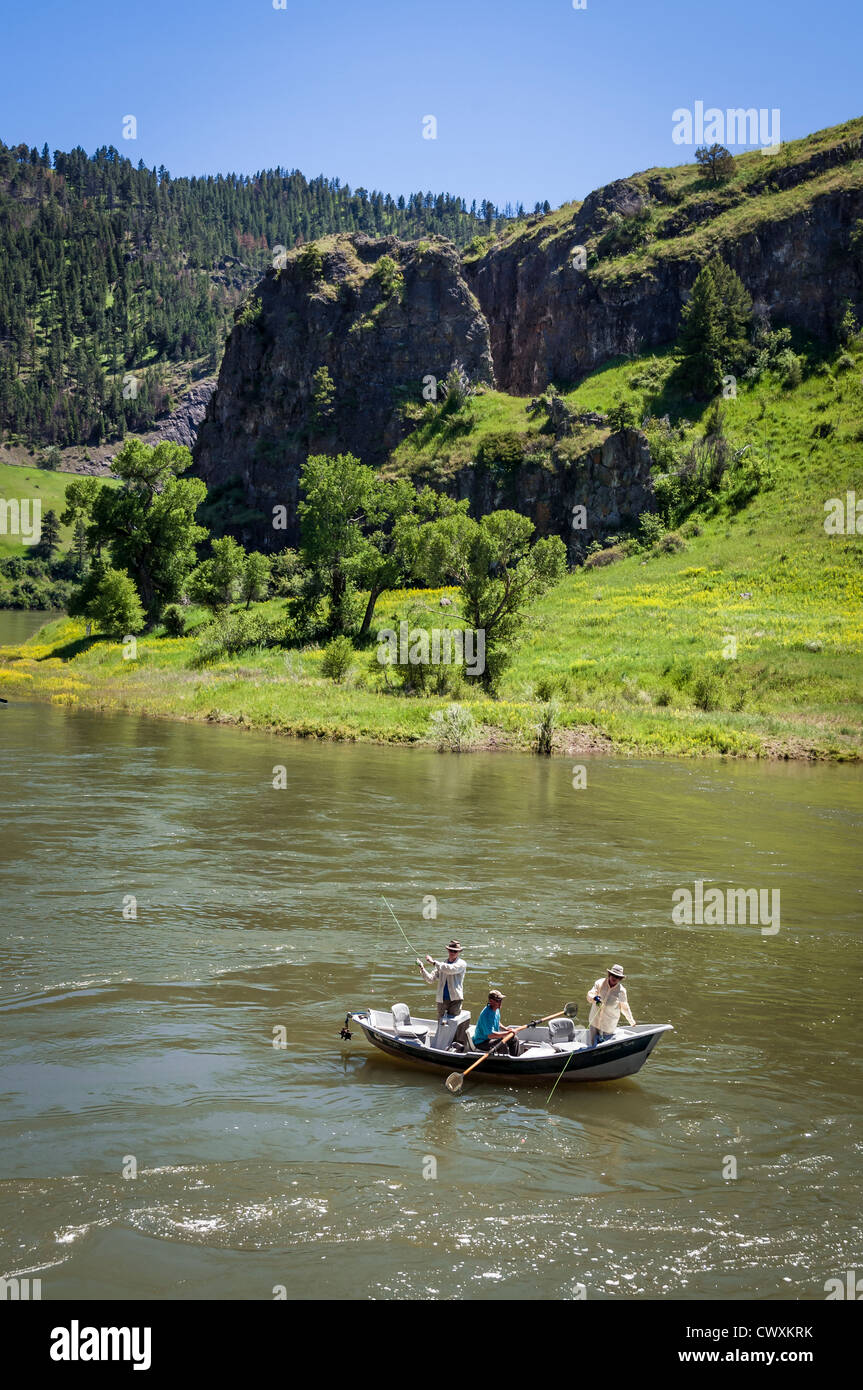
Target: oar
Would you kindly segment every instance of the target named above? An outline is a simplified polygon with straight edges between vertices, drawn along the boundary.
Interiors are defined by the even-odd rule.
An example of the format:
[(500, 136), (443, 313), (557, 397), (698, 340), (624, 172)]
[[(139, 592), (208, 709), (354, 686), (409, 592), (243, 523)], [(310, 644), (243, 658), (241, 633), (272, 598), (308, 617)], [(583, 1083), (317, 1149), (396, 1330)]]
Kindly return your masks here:
[(445, 1085), (452, 1094), (458, 1094), (462, 1090), (465, 1077), (481, 1065), (500, 1047), (517, 1033), (537, 1024), (546, 1022), (553, 1018), (564, 1016), (572, 1018), (576, 1016), (577, 1006), (569, 1001), (562, 1009), (542, 1018), (534, 1020), (509, 1031), (485, 1054), (463, 1072), (453, 1072), (446, 1079)]

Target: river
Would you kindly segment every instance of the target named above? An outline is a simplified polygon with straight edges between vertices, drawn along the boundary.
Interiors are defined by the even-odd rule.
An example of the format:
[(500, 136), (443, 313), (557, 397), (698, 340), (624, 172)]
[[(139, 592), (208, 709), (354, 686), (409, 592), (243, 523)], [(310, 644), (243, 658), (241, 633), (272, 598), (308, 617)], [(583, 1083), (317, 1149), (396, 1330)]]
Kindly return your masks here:
[[(12, 703), (0, 708), (2, 836), (0, 1203), (0, 1273), (42, 1278), (42, 1298), (461, 1298), (824, 1298), (824, 1283), (861, 1264), (861, 959), (863, 779), (859, 770), (832, 766), (593, 759), (576, 789), (571, 762), (505, 754), (441, 755), (428, 751), (306, 743), (228, 729)], [(490, 982), (503, 989), (510, 1022), (576, 1000), (583, 1018), (587, 987), (615, 960), (623, 963), (637, 1020), (674, 1023), (638, 1077), (614, 1083), (521, 1089), (479, 1082), (452, 1098), (438, 1076), (409, 1071), (338, 1035), (347, 1008), (406, 1001), (415, 1015), (432, 1010), (432, 996), (379, 897), (385, 893), (416, 949), (440, 955), (453, 932), (464, 942), (474, 1019)], [(696, 882), (781, 890), (781, 926), (674, 924), (671, 893)], [(2, 614), (2, 639), (18, 640), (41, 616)], [(285, 765), (287, 788), (272, 787), (275, 766)]]

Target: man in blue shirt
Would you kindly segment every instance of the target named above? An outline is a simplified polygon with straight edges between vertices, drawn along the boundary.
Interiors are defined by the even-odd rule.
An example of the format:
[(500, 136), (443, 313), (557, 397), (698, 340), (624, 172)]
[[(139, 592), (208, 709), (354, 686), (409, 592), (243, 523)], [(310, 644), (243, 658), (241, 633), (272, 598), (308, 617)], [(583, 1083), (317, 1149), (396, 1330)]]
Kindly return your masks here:
[[(499, 990), (494, 989), (489, 992), (487, 1006), (481, 1011), (474, 1030), (473, 1045), (475, 1050), (487, 1052), (498, 1043), (515, 1024), (507, 1028), (501, 1024), (500, 1005), (504, 997)], [(520, 1045), (517, 1037), (510, 1037), (500, 1050), (505, 1050), (514, 1056), (519, 1055)]]

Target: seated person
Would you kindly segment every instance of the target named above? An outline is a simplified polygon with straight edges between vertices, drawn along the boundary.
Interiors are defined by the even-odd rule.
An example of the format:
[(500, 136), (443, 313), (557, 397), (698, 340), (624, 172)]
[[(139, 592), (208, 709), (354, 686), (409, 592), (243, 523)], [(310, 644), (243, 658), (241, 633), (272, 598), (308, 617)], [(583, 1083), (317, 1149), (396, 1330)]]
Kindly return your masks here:
[[(489, 1051), (512, 1029), (502, 1026), (500, 1016), (500, 1005), (504, 997), (499, 990), (494, 989), (489, 992), (487, 1005), (480, 1014), (474, 1031), (473, 1044), (475, 1051)], [(511, 1037), (500, 1050), (505, 1050), (514, 1056), (519, 1056), (520, 1044), (516, 1037)]]

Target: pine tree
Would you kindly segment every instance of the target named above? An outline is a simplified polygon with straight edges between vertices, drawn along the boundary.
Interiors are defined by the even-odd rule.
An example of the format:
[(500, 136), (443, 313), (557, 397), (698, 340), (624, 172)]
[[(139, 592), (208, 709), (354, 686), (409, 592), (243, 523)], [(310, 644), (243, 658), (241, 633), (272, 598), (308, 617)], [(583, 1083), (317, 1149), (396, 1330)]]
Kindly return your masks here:
[(680, 374), (683, 384), (697, 396), (705, 398), (716, 394), (722, 382), (722, 307), (712, 270), (709, 265), (703, 268), (696, 279), (689, 300), (683, 308), (679, 345), (683, 353)]
[(56, 512), (52, 509), (48, 509), (41, 518), (41, 533), (37, 552), (48, 560), (59, 547), (60, 539), (60, 523)]
[(718, 257), (713, 257), (710, 265), (720, 305), (720, 324), (723, 341), (723, 349), (726, 366), (730, 368), (740, 365), (746, 353), (748, 331), (751, 324), (753, 307), (751, 298), (737, 273)]

